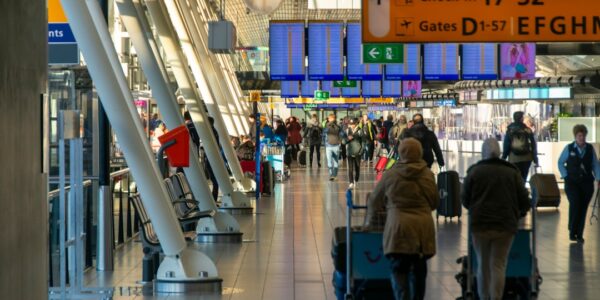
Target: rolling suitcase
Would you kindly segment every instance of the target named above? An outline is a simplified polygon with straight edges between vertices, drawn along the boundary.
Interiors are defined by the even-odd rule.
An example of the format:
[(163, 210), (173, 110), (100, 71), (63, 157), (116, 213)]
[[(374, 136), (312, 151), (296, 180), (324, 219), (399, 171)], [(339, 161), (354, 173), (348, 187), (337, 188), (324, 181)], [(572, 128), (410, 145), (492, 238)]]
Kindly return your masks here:
[(437, 180), (438, 190), (440, 197), (439, 206), (436, 213), (436, 217), (442, 216), (446, 218), (451, 218), (456, 217), (460, 218), (462, 214), (462, 210), (460, 198), (460, 185), (459, 174), (455, 171), (445, 171), (438, 174)]
[(298, 161), (300, 165), (301, 166), (305, 167), (307, 164), (306, 162), (307, 158), (307, 154), (305, 150), (300, 150), (298, 154)]
[(271, 195), (273, 194), (274, 184), (274, 170), (269, 161), (266, 161), (262, 163), (262, 170), (261, 177), (262, 185), (263, 187), (261, 192), (264, 194)]
[(560, 192), (556, 178), (554, 174), (545, 174), (536, 172), (530, 179), (530, 183), (532, 195), (533, 203), (535, 203), (537, 207), (559, 207), (561, 201), (561, 197)]

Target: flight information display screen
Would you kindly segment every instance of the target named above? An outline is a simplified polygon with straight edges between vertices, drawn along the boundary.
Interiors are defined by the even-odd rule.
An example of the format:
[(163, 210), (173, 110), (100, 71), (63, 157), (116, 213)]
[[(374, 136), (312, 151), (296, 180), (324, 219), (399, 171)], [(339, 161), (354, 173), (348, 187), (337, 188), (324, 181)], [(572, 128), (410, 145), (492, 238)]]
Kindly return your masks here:
[(358, 23), (348, 23), (346, 31), (347, 41), (347, 80), (382, 80), (382, 64), (362, 64), (362, 44), (361, 25)]
[(354, 87), (342, 88), (342, 95), (343, 97), (352, 98), (356, 98), (361, 96), (361, 82), (359, 81), (355, 82), (357, 83), (356, 87)]
[(462, 44), (462, 79), (467, 80), (494, 80), (498, 79), (498, 57), (497, 44), (493, 43), (477, 43), (473, 44)]
[(421, 97), (421, 90), (422, 86), (421, 81), (412, 81), (408, 80), (410, 81), (403, 81), (402, 84), (402, 91), (403, 97), (411, 97), (416, 98)]
[(307, 97), (311, 98), (314, 97), (314, 92), (319, 89), (319, 81), (311, 80), (308, 79), (307, 75), (306, 78), (301, 84), (301, 96), (303, 97)]
[(385, 67), (385, 76), (384, 76), (386, 80), (421, 80), (421, 44), (404, 44), (404, 63), (400, 64), (386, 64)]
[(458, 61), (459, 63), (458, 52), (458, 44), (452, 43), (445, 44), (437, 43), (432, 44), (424, 44), (424, 72), (423, 76), (425, 80), (459, 80), (459, 69)]
[(382, 82), (382, 96), (385, 97), (402, 97), (402, 81), (399, 81), (385, 80), (383, 81)]
[(281, 81), (281, 97), (284, 98), (294, 98), (299, 97), (300, 82), (298, 81)]
[(381, 81), (363, 81), (362, 84), (362, 96), (366, 98), (377, 98), (381, 97)]
[(310, 22), (308, 26), (308, 63), (310, 67), (309, 72), (309, 79), (314, 80), (344, 80), (343, 45), (343, 23), (319, 22)]
[(305, 29), (304, 22), (271, 22), (269, 28), (269, 52), (270, 76), (271, 80), (291, 80), (302, 81), (305, 77)]
[(334, 87), (333, 81), (322, 81), (321, 84), (321, 90), (326, 91), (327, 91), (330, 93), (330, 97), (340, 97), (341, 95), (341, 88), (338, 88)]

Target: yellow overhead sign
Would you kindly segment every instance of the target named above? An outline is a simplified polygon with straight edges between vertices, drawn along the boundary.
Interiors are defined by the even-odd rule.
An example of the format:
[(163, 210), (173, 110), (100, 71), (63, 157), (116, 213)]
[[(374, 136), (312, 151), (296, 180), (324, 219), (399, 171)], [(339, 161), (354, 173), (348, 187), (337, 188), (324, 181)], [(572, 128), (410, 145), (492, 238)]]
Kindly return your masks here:
[(583, 42), (600, 40), (600, 1), (596, 0), (362, 0), (362, 43), (385, 43), (470, 42)]
[(250, 91), (250, 96), (249, 98), (250, 102), (260, 102), (261, 98), (261, 92), (259, 91)]
[(60, 0), (48, 0), (47, 4), (48, 6), (48, 23), (68, 23), (67, 17), (66, 16), (63, 10)]

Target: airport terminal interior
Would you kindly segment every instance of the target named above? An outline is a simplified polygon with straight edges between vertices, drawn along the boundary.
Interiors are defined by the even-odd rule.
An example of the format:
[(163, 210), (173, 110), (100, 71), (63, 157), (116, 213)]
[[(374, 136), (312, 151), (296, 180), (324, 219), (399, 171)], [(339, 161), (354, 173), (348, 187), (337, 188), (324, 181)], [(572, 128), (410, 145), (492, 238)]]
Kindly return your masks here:
[(32, 0), (0, 2), (0, 129), (0, 286), (3, 299), (273, 299), (599, 299), (600, 279), (600, 4), (590, 0), (146, 0)]

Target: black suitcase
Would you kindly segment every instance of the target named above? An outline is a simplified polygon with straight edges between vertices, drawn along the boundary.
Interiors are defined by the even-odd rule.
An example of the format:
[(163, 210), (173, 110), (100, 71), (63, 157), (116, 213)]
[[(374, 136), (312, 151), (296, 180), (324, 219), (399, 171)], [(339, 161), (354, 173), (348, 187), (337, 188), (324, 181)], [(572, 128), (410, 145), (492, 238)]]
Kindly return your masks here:
[(272, 195), (274, 187), (274, 170), (272, 167), (270, 162), (266, 161), (262, 163), (263, 168), (263, 172), (261, 175), (261, 179), (263, 182), (263, 188), (262, 193), (265, 194)]
[(561, 201), (561, 197), (560, 192), (556, 178), (554, 174), (546, 174), (536, 173), (530, 178), (530, 182), (532, 194), (532, 198), (537, 207), (559, 207)]
[(332, 240), (332, 245), (331, 254), (335, 270), (344, 273), (346, 272), (346, 226), (341, 226), (343, 227), (338, 227), (334, 228), (334, 232)]
[(462, 214), (462, 210), (460, 198), (460, 183), (459, 174), (455, 171), (446, 171), (438, 174), (437, 182), (440, 199), (439, 206), (437, 210), (436, 217), (442, 216), (446, 218), (451, 218), (456, 217), (460, 218)]
[(305, 150), (300, 150), (298, 154), (298, 161), (301, 166), (306, 166), (307, 164), (307, 158), (306, 160), (307, 154)]

